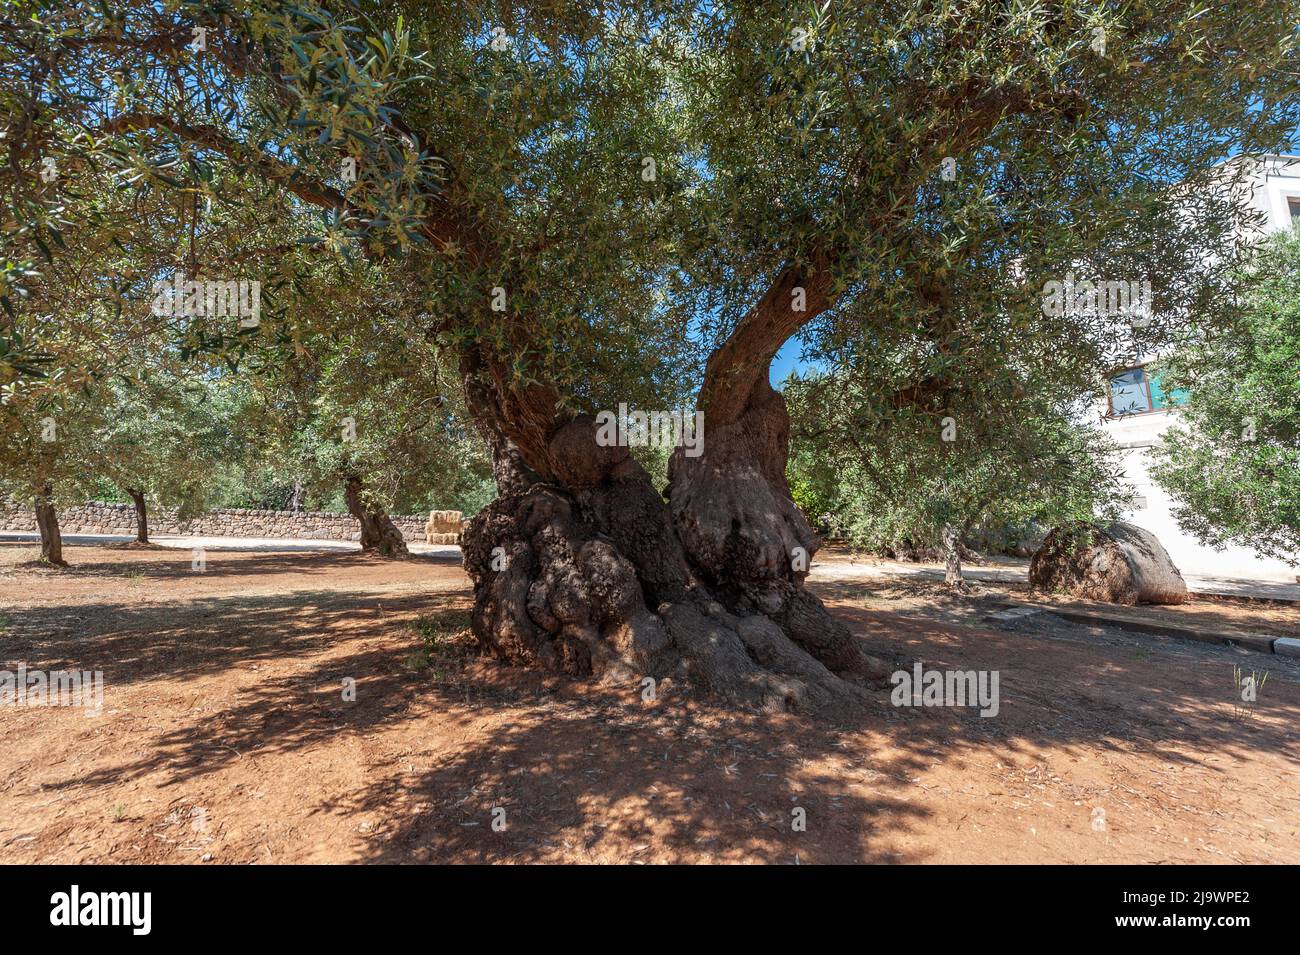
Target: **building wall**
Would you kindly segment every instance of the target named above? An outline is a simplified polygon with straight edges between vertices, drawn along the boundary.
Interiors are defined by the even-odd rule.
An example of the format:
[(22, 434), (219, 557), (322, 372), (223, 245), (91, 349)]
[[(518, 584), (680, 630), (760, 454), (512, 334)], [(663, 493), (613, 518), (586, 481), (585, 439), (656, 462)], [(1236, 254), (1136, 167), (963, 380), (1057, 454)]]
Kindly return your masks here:
[(1173, 422), (1167, 411), (1104, 420), (1102, 427), (1124, 450), (1124, 475), (1134, 486), (1139, 497), (1136, 508), (1124, 516), (1125, 520), (1153, 532), (1168, 552), (1175, 565), (1185, 574), (1294, 582), (1300, 570), (1275, 559), (1261, 556), (1249, 548), (1231, 547), (1219, 552), (1205, 546), (1180, 530), (1172, 514), (1172, 500), (1166, 492), (1153, 482), (1149, 474), (1150, 447)]
[(1267, 216), (1264, 229), (1268, 232), (1289, 228), (1293, 220), (1288, 199), (1300, 200), (1300, 158), (1276, 156), (1266, 158), (1256, 177), (1253, 197), (1254, 205)]
[[(1125, 476), (1135, 487), (1139, 496), (1139, 506), (1124, 518), (1153, 532), (1165, 547), (1180, 571), (1201, 576), (1239, 577), (1295, 582), (1300, 570), (1274, 558), (1263, 557), (1250, 548), (1231, 547), (1219, 552), (1202, 545), (1179, 529), (1172, 515), (1172, 502), (1168, 494), (1150, 479), (1150, 446), (1174, 423), (1168, 411), (1111, 418), (1105, 417), (1109, 409), (1104, 396), (1098, 407), (1103, 429), (1124, 449)], [(1266, 216), (1260, 239), (1266, 234), (1294, 226), (1290, 199), (1300, 200), (1300, 157), (1271, 156), (1264, 158), (1254, 170), (1250, 185), (1252, 204)]]

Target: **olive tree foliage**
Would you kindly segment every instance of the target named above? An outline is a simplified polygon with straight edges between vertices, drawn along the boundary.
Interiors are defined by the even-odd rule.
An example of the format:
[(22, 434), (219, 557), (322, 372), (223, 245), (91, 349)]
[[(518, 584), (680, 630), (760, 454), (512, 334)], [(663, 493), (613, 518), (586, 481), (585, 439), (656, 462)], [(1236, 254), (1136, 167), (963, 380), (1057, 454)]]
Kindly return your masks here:
[[(75, 179), (79, 212), (48, 226), (49, 243), (37, 240), (40, 262), (23, 272), (23, 284), (11, 287), (12, 334), (22, 345), (9, 352), (19, 357), (0, 368), (0, 404), (18, 433), (31, 432), (52, 414), (65, 441), (34, 456), (22, 442), (8, 443), (4, 468), (37, 488), (51, 486), (51, 503), (78, 502), (110, 485), (135, 502), (139, 540), (147, 539), (146, 501), (178, 510), (182, 519), (197, 514), (232, 476), (251, 447), (229, 440), (229, 390), (220, 378), (263, 341), (288, 340), (294, 329), (283, 322), (304, 260), (292, 226), (294, 208), (250, 197), (249, 182), (235, 174), (212, 180), (221, 197), (216, 202), (167, 188), (125, 189), (93, 167), (80, 174), (65, 168), (59, 178)], [(261, 261), (261, 326), (242, 327), (237, 318), (194, 319), (175, 310), (160, 309), (157, 282), (171, 283), (177, 275), (237, 275), (248, 260)], [(53, 470), (49, 464), (55, 451), (66, 466)], [(49, 519), (57, 527), (57, 512), (51, 509)]]
[(796, 500), (828, 531), (872, 552), (936, 550), (947, 563), (947, 583), (961, 586), (960, 552), (972, 539), (1001, 540), (1036, 527), (1046, 528), (1069, 521), (1116, 519), (1130, 500), (1131, 490), (1124, 482), (1117, 449), (1098, 429), (1082, 422), (1081, 408), (1061, 407), (1038, 395), (1008, 396), (995, 413), (977, 417), (960, 411), (937, 422), (907, 410), (886, 416), (875, 413), (854, 389), (830, 376), (788, 381), (784, 392), (792, 414), (791, 482)]
[(1174, 406), (1175, 424), (1153, 449), (1152, 477), (1174, 498), (1173, 513), (1181, 528), (1212, 546), (1242, 545), (1293, 564), (1300, 564), (1300, 235), (1294, 231), (1273, 237), (1260, 248), (1243, 275), (1244, 294), (1234, 321), (1228, 328), (1200, 330), (1158, 364), (1165, 389), (1184, 389), (1187, 403)]
[[(136, 500), (144, 535), (142, 497), (160, 496), (187, 516), (224, 497), (246, 504), (250, 487), (267, 474), (305, 492), (320, 448), (313, 404), (328, 398), (302, 389), (339, 355), (389, 347), (373, 335), (375, 327), (398, 328), (423, 342), (424, 352), (401, 351), (415, 368), (439, 361), (444, 348), (431, 341), (407, 309), (425, 307), (408, 293), (399, 303), (394, 282), (379, 288), (381, 270), (354, 245), (335, 249), (311, 234), (320, 222), (306, 215), (294, 194), (276, 189), (237, 164), (214, 164), (164, 147), (149, 157), (157, 176), (125, 174), (111, 162), (64, 164), (46, 186), (63, 182), (73, 198), (47, 227), (49, 242), (20, 231), (9, 236), (9, 249), (19, 248), (25, 235), (41, 254), (35, 267), (21, 271), (22, 282), (7, 288), (15, 333), (35, 359), (6, 366), (6, 402), (15, 408), (91, 386), (109, 421), (100, 435), (105, 452), (85, 463)], [(381, 483), (393, 497), (401, 464), (407, 501), (438, 492), (462, 494), (469, 503), (483, 504), (483, 445), (460, 424), (460, 444), (443, 440), (437, 465), (389, 456)], [(253, 320), (191, 308), (171, 308), (171, 289), (192, 281), (256, 285), (258, 313)], [(363, 390), (393, 385), (394, 363), (383, 365), (387, 378), (370, 374), (359, 359), (347, 384), (354, 399), (383, 404)], [(337, 506), (345, 499), (336, 473), (322, 503)], [(389, 405), (388, 427), (411, 430), (415, 424), (399, 421), (402, 405)], [(202, 185), (184, 184), (168, 171), (183, 163)], [(412, 396), (428, 377), (402, 371)], [(191, 457), (183, 472), (165, 465), (172, 453)], [(186, 420), (194, 429), (187, 449), (176, 427)], [(203, 473), (208, 451), (219, 451), (214, 470)], [(379, 319), (349, 323), (382, 308)]]
[[(347, 475), (364, 475), (368, 502), (389, 513), (409, 513), (436, 509), (462, 509), (472, 514), (493, 495), (487, 451), (462, 406), (456, 374), (419, 349), (422, 361), (392, 343), (373, 352), (357, 350), (333, 356), (325, 368), (314, 426), (334, 429), (329, 442), (320, 441), (319, 469)], [(374, 376), (366, 387), (357, 386), (363, 373)]]
[[(175, 186), (196, 202), (222, 201), (223, 169), (257, 177), (319, 213), (310, 243), (344, 255), (398, 256), (422, 272), (424, 288), (443, 314), (428, 319), (450, 342), (480, 336), (519, 367), (570, 382), (601, 382), (588, 348), (580, 348), (596, 323), (622, 364), (639, 354), (651, 372), (656, 362), (641, 333), (653, 333), (667, 306), (644, 264), (672, 241), (657, 200), (674, 192), (671, 147), (654, 142), (664, 124), (641, 123), (661, 86), (652, 52), (633, 41), (605, 44), (601, 18), (578, 8), (523, 40), (532, 22), (506, 22), (512, 38), (504, 52), (491, 43), (492, 11), (463, 4), (268, 3), (17, 3), (5, 35), (12, 58), (4, 91), (14, 123), (9, 138), (16, 218), (14, 264), (29, 265), (67, 219), (94, 214), (68, 194), (87, 167), (111, 173), (117, 185), (143, 191)], [(549, 334), (523, 348), (510, 338), (514, 317), (529, 310), (545, 317)], [(638, 175), (640, 152), (666, 157), (652, 190)], [(47, 161), (62, 173), (47, 183), (38, 176)], [(505, 310), (493, 309), (495, 287), (506, 289)], [(21, 289), (26, 271), (16, 270), (14, 288)]]
[(56, 509), (60, 504), (81, 502), (94, 485), (94, 472), (87, 464), (97, 452), (93, 437), (102, 420), (102, 409), (86, 392), (80, 391), (29, 402), (0, 403), (0, 497), (20, 506), (34, 508), (41, 539), (41, 558), (56, 566), (64, 565)]
[[(154, 367), (162, 360), (161, 350), (173, 337), (162, 321), (131, 301), (130, 288), (144, 289), (138, 264), (159, 254), (159, 247), (153, 240), (155, 219), (144, 203), (134, 205), (106, 191), (101, 181), (86, 201), (89, 208), (111, 210), (114, 227), (102, 232), (75, 222), (46, 223), (43, 239), (29, 235), (12, 219), (5, 234), (7, 263), (14, 265), (13, 253), (24, 248), (24, 238), (40, 256), (39, 268), (28, 262), (6, 273), (5, 324), (0, 338), (8, 343), (0, 347), (0, 416), (4, 425), (0, 441), (0, 480), (15, 499), (35, 506), (43, 556), (53, 564), (63, 564), (57, 510), (61, 504), (82, 502), (96, 490), (104, 457), (100, 441), (106, 428), (115, 425), (110, 408), (115, 399), (107, 381), (116, 369), (125, 371), (120, 383), (129, 381), (124, 355), (145, 356)], [(18, 191), (17, 179), (4, 179), (5, 186)], [(129, 249), (120, 240), (139, 233)], [(77, 254), (54, 255), (56, 248)]]
[[(960, 379), (1005, 365), (1021, 375), (1089, 381), (1121, 351), (1158, 341), (1194, 311), (1214, 314), (1226, 273), (1201, 264), (1223, 260), (1246, 203), (1196, 188), (1231, 153), (1277, 150), (1297, 124), (1295, 0), (1243, 12), (1234, 5), (1142, 0), (1124, 5), (890, 1), (803, 6), (772, 2), (441, 3), (423, 0), (26, 3), (1, 29), (0, 96), (9, 121), (11, 304), (52, 225), (83, 213), (68, 180), (41, 181), (42, 162), (208, 199), (218, 169), (234, 169), (316, 211), (311, 246), (399, 266), (427, 299), (408, 319), (455, 359), (468, 411), (490, 447), (499, 494), (466, 535), (466, 566), (476, 585), (475, 633), (485, 648), (508, 660), (601, 675), (672, 674), (742, 702), (798, 706), (848, 697), (877, 663), (808, 591), (789, 554), (817, 546), (786, 485), (787, 411), (766, 381), (771, 358), (792, 335), (852, 371), (870, 362), (881, 341), (915, 340), (915, 378), (872, 402), (935, 409), (955, 391), (977, 399), (981, 382)], [(673, 452), (665, 498), (626, 448), (599, 446), (592, 414), (620, 403), (670, 408), (686, 387), (707, 423), (702, 455)], [(1105, 269), (1151, 282), (1155, 313), (1136, 344), (1089, 309), (1043, 314), (1044, 282)], [(956, 272), (989, 307), (959, 311), (946, 304)], [(1178, 181), (1203, 198), (1178, 197)], [(516, 553), (506, 569), (492, 554)]]
[(152, 505), (170, 510), (182, 523), (208, 510), (217, 472), (242, 455), (244, 449), (235, 442), (228, 417), (228, 405), (211, 381), (154, 373), (132, 378), (108, 379), (96, 396), (103, 409), (102, 421), (94, 436), (95, 455), (85, 466), (120, 490), (136, 506), (137, 542), (148, 542), (147, 509)]
[(388, 513), (416, 512), (434, 508), (476, 510), (490, 497), (490, 467), (484, 445), (464, 409), (459, 379), (444, 350), (432, 343), (409, 316), (405, 290), (360, 266), (314, 277), (309, 299), (300, 300), (296, 320), (309, 308), (328, 308), (333, 331), (309, 332), (281, 345), (260, 347), (245, 367), (247, 396), (239, 428), (261, 449), (256, 461), (276, 471), (282, 484), (296, 482), (314, 500), (334, 506), (344, 502), (348, 481), (360, 483), (365, 504), (373, 511)]

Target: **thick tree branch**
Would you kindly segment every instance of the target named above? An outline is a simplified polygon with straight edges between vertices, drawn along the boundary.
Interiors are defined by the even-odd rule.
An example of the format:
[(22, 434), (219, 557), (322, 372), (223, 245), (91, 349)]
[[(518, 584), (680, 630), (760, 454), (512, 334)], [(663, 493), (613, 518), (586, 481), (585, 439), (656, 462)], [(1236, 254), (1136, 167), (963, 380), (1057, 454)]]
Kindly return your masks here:
[[(767, 376), (772, 359), (788, 339), (835, 303), (832, 270), (839, 258), (852, 250), (822, 247), (814, 251), (807, 266), (784, 268), (758, 302), (735, 326), (727, 340), (710, 355), (697, 404), (715, 425), (731, 422), (744, 410), (757, 380)], [(990, 91), (962, 90), (947, 95), (939, 106), (949, 108), (955, 117), (951, 124), (934, 130), (919, 143), (910, 162), (913, 179), (920, 181), (933, 173), (942, 153), (956, 143), (968, 146), (988, 135), (1009, 112), (1040, 110), (1073, 116), (1081, 107), (1081, 97), (1072, 92), (1036, 100), (1018, 87)], [(927, 109), (935, 109), (934, 91), (926, 87), (916, 95), (924, 94)], [(796, 309), (795, 289), (803, 289), (803, 310)], [(902, 392), (897, 399), (909, 403), (917, 397)], [(885, 228), (887, 216), (877, 224)]]
[(832, 305), (830, 263), (823, 260), (811, 266), (785, 268), (758, 302), (740, 321), (727, 339), (709, 358), (698, 402), (710, 423), (716, 425), (733, 421), (743, 410), (757, 381), (767, 375), (771, 360), (784, 343), (805, 324)]
[(293, 166), (237, 140), (215, 126), (188, 124), (165, 115), (149, 113), (126, 113), (97, 126), (91, 131), (104, 135), (117, 135), (153, 129), (163, 129), (186, 141), (221, 153), (236, 162), (244, 163), (265, 178), (281, 184), (304, 201), (329, 209), (355, 212), (342, 193), (305, 175)]

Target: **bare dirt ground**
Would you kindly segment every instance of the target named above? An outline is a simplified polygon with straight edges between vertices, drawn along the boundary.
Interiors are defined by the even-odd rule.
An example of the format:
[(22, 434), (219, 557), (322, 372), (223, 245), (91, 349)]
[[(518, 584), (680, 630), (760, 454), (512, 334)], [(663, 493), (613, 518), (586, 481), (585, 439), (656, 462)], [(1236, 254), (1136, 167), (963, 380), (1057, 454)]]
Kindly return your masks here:
[[(957, 594), (941, 583), (943, 567), (936, 565), (900, 564), (851, 555), (846, 550), (828, 549), (820, 554), (814, 568), (826, 588), (856, 601), (867, 609), (922, 615), (950, 622), (979, 625), (988, 614), (1010, 604), (1039, 606), (1049, 611), (1055, 607), (1122, 615), (1129, 618), (1207, 631), (1265, 633), (1277, 636), (1300, 636), (1300, 604), (1280, 600), (1193, 593), (1180, 605), (1124, 607), (1034, 591), (1021, 579), (975, 579), (968, 574), (983, 567), (967, 567), (970, 595)], [(914, 573), (922, 567), (933, 571), (932, 577)], [(892, 572), (901, 567), (914, 572), (906, 575)]]
[[(0, 862), (380, 862), (1040, 862), (1045, 863), (1300, 862), (1300, 665), (1240, 650), (1067, 625), (998, 631), (981, 622), (980, 596), (953, 599), (912, 580), (896, 586), (814, 567), (816, 587), (846, 621), (877, 651), (896, 646), (931, 668), (999, 670), (1001, 712), (991, 719), (959, 708), (895, 708), (884, 691), (860, 714), (842, 720), (730, 712), (663, 687), (656, 703), (641, 702), (640, 686), (600, 687), (513, 669), (474, 657), (468, 634), (469, 583), (454, 560), (425, 557), (395, 564), (340, 553), (209, 553), (206, 573), (192, 572), (186, 552), (116, 546), (68, 548), (69, 571), (30, 566), (31, 545), (0, 544), (0, 663), (4, 667), (103, 669), (107, 688), (101, 716), (59, 707), (0, 707)], [(1232, 665), (1271, 670), (1251, 714), (1236, 713)], [(1293, 608), (1233, 606), (1227, 612), (1259, 630), (1277, 631)], [(343, 680), (356, 680), (356, 702), (343, 700)], [(505, 831), (493, 829), (494, 808), (504, 809)]]

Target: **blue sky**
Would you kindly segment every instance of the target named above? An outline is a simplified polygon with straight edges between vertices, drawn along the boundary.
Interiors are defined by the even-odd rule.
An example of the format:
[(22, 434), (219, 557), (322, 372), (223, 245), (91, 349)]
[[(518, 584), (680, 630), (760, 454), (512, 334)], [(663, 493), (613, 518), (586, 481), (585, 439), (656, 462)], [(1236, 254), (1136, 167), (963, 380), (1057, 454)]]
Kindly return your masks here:
[(772, 362), (770, 368), (770, 380), (773, 387), (778, 388), (791, 371), (798, 369), (802, 372), (811, 365), (801, 360), (802, 345), (798, 334), (787, 341)]
[(822, 363), (802, 360), (803, 343), (800, 335), (796, 335), (785, 343), (772, 362), (770, 368), (770, 381), (773, 387), (779, 390), (781, 385), (793, 370), (804, 376), (825, 367)]

